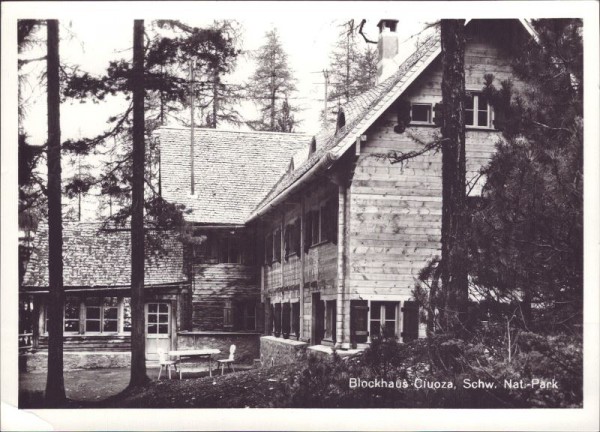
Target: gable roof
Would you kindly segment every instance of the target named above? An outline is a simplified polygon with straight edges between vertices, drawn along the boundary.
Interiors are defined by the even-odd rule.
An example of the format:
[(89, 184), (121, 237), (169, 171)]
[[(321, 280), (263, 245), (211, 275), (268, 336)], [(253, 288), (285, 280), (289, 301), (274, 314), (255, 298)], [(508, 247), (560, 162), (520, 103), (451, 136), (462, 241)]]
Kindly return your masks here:
[[(367, 130), (408, 88), (413, 81), (441, 54), (441, 41), (438, 35), (432, 35), (411, 55), (407, 58), (391, 76), (375, 87), (359, 95), (343, 106), (346, 122), (345, 126), (336, 132), (334, 125), (330, 125), (317, 134), (317, 151), (310, 156), (304, 163), (282, 177), (276, 186), (254, 210), (247, 221), (252, 220), (267, 212), (271, 207), (276, 205), (302, 184), (304, 180), (310, 178), (315, 174), (331, 167), (355, 142), (356, 138), (364, 134)], [(529, 23), (524, 19), (517, 19), (525, 31), (537, 41), (537, 36)], [(466, 20), (466, 25), (475, 20)]]
[(276, 186), (254, 210), (248, 219), (251, 220), (264, 213), (299, 185), (301, 180), (309, 177), (312, 173), (326, 169), (342, 156), (349, 147), (355, 143), (356, 137), (362, 135), (366, 130), (406, 89), (414, 80), (437, 56), (441, 51), (439, 38), (432, 36), (423, 43), (412, 55), (408, 57), (395, 73), (383, 82), (353, 99), (343, 106), (346, 124), (336, 132), (334, 124), (322, 130), (316, 137), (317, 141), (317, 150), (301, 165), (281, 179)]
[(162, 195), (167, 201), (185, 205), (187, 211), (186, 219), (191, 222), (215, 224), (244, 224), (252, 211), (263, 199), (274, 186), (279, 178), (288, 170), (292, 156), (309, 145), (310, 137), (304, 134), (246, 131), (231, 131), (197, 128), (194, 134), (195, 149), (194, 160), (195, 196), (190, 196), (190, 128), (161, 127), (155, 132), (160, 142)]
[[(63, 287), (108, 287), (129, 286), (131, 275), (131, 234), (129, 230), (104, 230), (101, 223), (64, 222), (63, 227)], [(145, 264), (145, 285), (160, 285), (186, 282), (187, 278), (183, 272), (183, 246), (174, 233), (163, 232), (160, 238), (163, 251), (150, 251), (148, 243)], [(39, 226), (34, 242), (32, 252), (24, 277), (23, 287), (47, 288), (49, 284), (48, 277), (48, 226), (44, 223)], [(158, 232), (151, 232), (151, 238), (158, 239)]]

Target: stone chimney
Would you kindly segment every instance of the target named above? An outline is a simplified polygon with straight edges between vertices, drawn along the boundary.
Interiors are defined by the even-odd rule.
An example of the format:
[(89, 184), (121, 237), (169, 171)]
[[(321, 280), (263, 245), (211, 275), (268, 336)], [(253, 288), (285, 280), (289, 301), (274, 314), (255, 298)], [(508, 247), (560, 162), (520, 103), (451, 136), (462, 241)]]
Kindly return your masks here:
[(387, 19), (383, 19), (378, 22), (379, 33), (378, 44), (377, 85), (389, 77), (396, 71), (398, 66), (394, 60), (399, 51), (399, 43), (396, 31), (398, 20)]

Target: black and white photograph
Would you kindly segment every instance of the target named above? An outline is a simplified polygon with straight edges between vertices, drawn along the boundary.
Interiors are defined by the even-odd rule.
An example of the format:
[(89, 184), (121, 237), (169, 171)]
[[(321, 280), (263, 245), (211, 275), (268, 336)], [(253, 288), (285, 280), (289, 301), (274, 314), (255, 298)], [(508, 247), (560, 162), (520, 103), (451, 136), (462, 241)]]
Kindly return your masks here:
[(2, 3), (2, 430), (297, 430), (301, 429), (442, 430), (598, 430), (599, 191), (598, 112), (598, 2), (588, 2), (257, 2), (8, 2)]

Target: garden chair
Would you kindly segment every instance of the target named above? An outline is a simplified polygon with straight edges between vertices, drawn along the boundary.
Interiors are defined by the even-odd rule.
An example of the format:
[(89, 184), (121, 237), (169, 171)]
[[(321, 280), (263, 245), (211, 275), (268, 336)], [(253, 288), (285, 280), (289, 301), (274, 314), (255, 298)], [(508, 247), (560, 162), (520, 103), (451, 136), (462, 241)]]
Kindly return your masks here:
[(230, 353), (228, 358), (227, 359), (223, 359), (217, 360), (218, 365), (220, 365), (221, 369), (221, 375), (223, 375), (225, 366), (226, 364), (229, 370), (231, 368), (235, 373), (234, 361), (234, 357), (236, 349), (236, 346), (232, 344), (230, 347)]
[(160, 369), (159, 371), (158, 380), (160, 380), (161, 375), (163, 368), (165, 368), (168, 374), (169, 379), (171, 379), (171, 367), (172, 365), (176, 373), (177, 371), (177, 361), (173, 360), (169, 360), (167, 355), (164, 351), (160, 349), (156, 352), (158, 353)]

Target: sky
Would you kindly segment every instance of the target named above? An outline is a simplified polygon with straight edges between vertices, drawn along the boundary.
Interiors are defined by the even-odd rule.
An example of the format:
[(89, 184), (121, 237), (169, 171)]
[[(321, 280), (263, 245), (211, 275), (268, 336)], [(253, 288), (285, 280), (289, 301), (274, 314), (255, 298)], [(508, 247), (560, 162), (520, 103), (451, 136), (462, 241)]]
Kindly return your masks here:
[[(406, 11), (397, 4), (388, 3), (376, 4), (372, 7), (347, 7), (347, 3), (302, 4), (289, 8), (275, 7), (275, 3), (251, 3), (249, 7), (242, 3), (236, 9), (224, 8), (211, 2), (203, 3), (199, 2), (192, 5), (155, 18), (176, 18), (188, 24), (201, 27), (211, 24), (214, 19), (235, 19), (242, 25), (242, 49), (248, 53), (255, 51), (264, 43), (264, 36), (267, 31), (277, 27), (283, 48), (288, 53), (288, 62), (297, 80), (298, 91), (291, 97), (291, 102), (303, 110), (296, 116), (302, 121), (296, 131), (316, 134), (319, 127), (319, 113), (323, 106), (324, 88), (322, 70), (329, 68), (329, 55), (338, 36), (343, 30), (343, 23), (352, 19), (358, 24), (362, 18), (366, 19), (365, 31), (371, 40), (377, 40), (378, 29), (376, 25), (380, 18), (401, 19), (398, 30), (402, 51), (409, 55), (415, 46), (411, 36), (419, 32), (424, 25), (423, 21), (406, 18)], [(110, 60), (121, 58), (130, 59), (132, 54), (132, 20), (128, 16), (116, 14), (110, 18), (110, 23), (92, 14), (81, 14), (73, 16), (66, 14), (65, 19), (60, 20), (61, 43), (60, 48), (61, 62), (79, 66), (82, 70), (95, 74), (103, 74)], [(123, 101), (113, 99), (101, 104), (73, 102), (66, 102), (61, 107), (61, 122), (63, 139), (92, 136), (107, 128), (106, 119), (123, 108)], [(43, 143), (46, 138), (46, 89), (32, 82), (26, 89), (30, 101), (24, 125), (33, 143)], [(249, 54), (240, 57), (235, 74), (225, 79), (229, 82), (244, 82), (254, 72), (255, 64)], [(241, 112), (249, 119), (256, 118), (252, 103), (245, 103)], [(44, 45), (23, 55), (24, 58), (43, 55)], [(40, 62), (34, 67), (39, 70), (45, 67), (45, 62)], [(340, 15), (340, 9), (347, 12)], [(45, 37), (42, 30), (40, 38)]]

